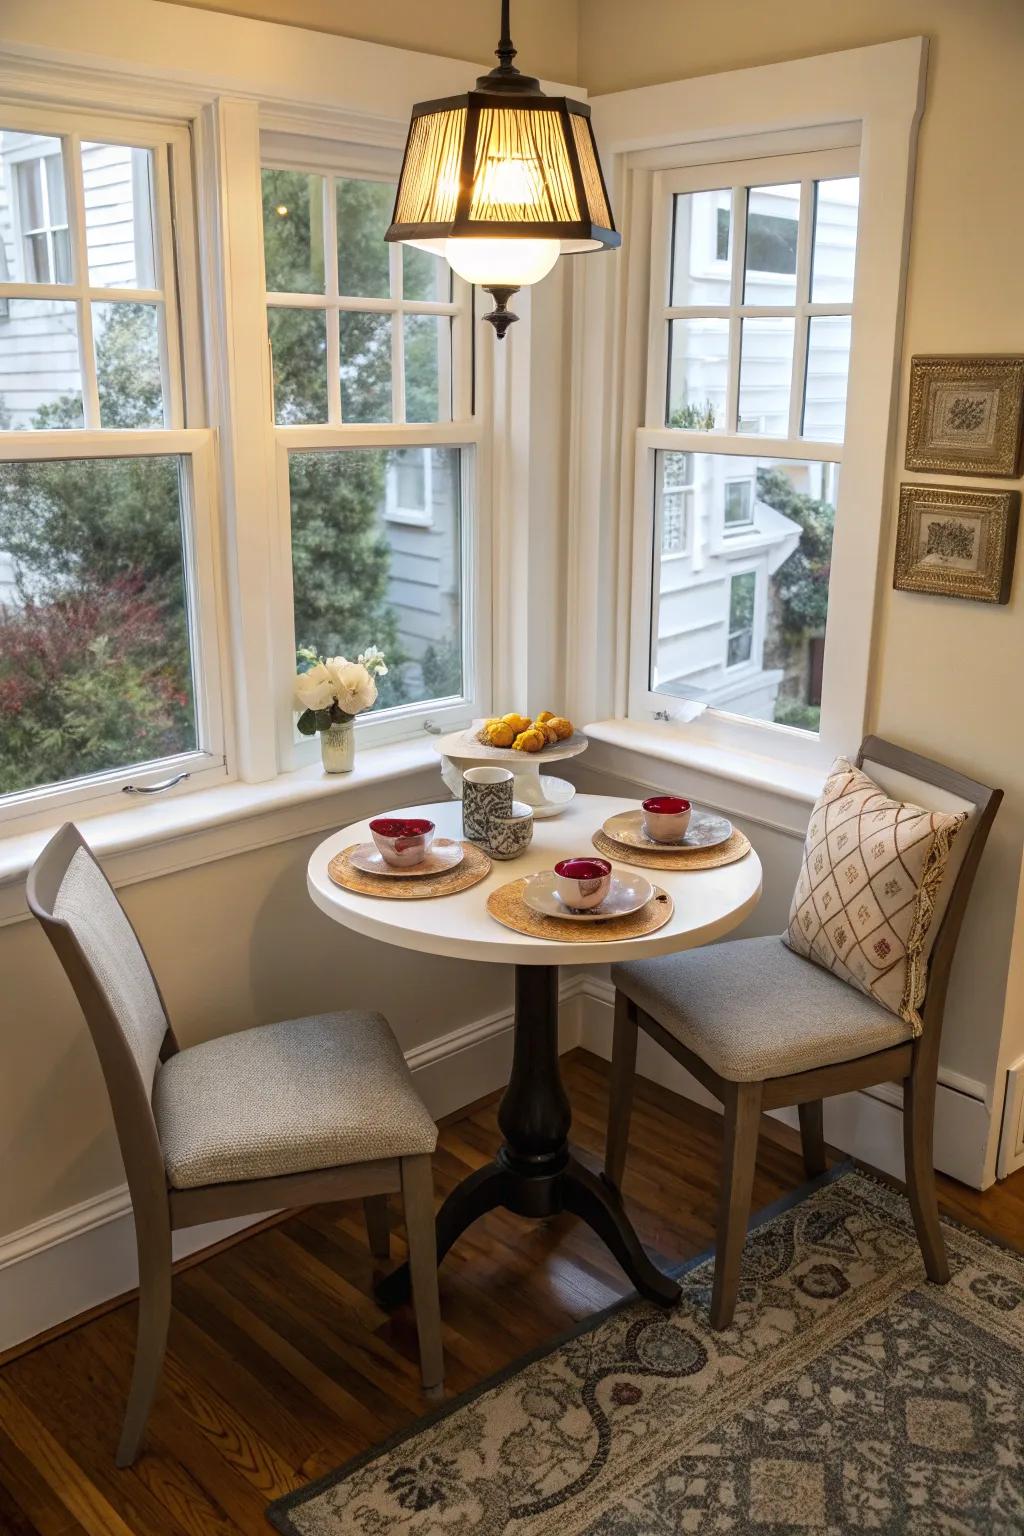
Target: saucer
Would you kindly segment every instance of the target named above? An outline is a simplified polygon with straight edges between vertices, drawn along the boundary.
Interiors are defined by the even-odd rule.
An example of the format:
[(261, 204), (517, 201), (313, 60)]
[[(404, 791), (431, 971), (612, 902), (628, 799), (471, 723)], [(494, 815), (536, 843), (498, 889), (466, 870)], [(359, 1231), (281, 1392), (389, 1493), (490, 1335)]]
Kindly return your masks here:
[(418, 864), (405, 867), (395, 867), (387, 864), (373, 842), (361, 844), (350, 853), (349, 860), (355, 868), (365, 873), (390, 878), (406, 878), (440, 874), (456, 868), (464, 859), (465, 853), (460, 842), (436, 836), (425, 856)]
[(624, 871), (619, 875), (613, 872), (609, 892), (598, 908), (580, 912), (573, 911), (560, 898), (555, 888), (555, 875), (552, 869), (527, 877), (522, 894), (524, 905), (540, 915), (581, 922), (598, 922), (625, 916), (644, 907), (654, 894), (654, 887), (644, 876)]
[(660, 842), (648, 836), (643, 825), (643, 813), (640, 809), (618, 813), (607, 820), (602, 829), (606, 836), (624, 846), (649, 850), (669, 851), (683, 849), (704, 849), (716, 847), (728, 841), (733, 831), (732, 823), (725, 817), (713, 812), (693, 808), (688, 828), (683, 838), (675, 842)]

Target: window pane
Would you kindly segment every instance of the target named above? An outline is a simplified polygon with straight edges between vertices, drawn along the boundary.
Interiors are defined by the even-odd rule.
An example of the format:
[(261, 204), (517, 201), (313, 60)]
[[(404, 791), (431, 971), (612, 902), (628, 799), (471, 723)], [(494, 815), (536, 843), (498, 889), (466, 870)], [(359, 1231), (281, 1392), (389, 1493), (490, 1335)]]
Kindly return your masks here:
[(723, 429), (726, 424), (726, 397), (728, 380), (729, 324), (728, 319), (701, 318), (669, 321), (669, 372), (666, 422), (667, 426), (699, 430)]
[(92, 313), (101, 427), (106, 428), (139, 428), (165, 425), (165, 420), (159, 338), (160, 306), (147, 303), (93, 303)]
[(671, 286), (670, 302), (674, 305), (691, 305), (728, 304), (730, 295), (731, 231), (731, 190), (679, 194), (674, 197)]
[(154, 248), (154, 212), (151, 151), (129, 146), (82, 142), (82, 160), (89, 281), (95, 287), (157, 288)]
[(263, 220), (266, 287), (268, 292), (325, 293), (323, 208), (324, 200), (324, 177), (301, 172), (263, 169), (262, 176)]
[[(707, 453), (692, 453), (687, 496), (692, 498), (691, 527), (679, 551), (667, 548), (664, 506), (680, 473), (677, 454), (656, 454), (657, 493), (662, 499), (662, 550), (655, 560), (650, 682), (653, 691), (693, 700), (743, 716), (817, 730), (838, 464)], [(738, 522), (737, 507), (750, 509), (745, 523)], [(743, 666), (742, 676), (729, 670)]]
[(392, 323), (389, 315), (365, 312), (341, 312), (340, 317), (340, 366), (343, 421), (365, 423), (393, 421), (391, 378)]
[(758, 317), (743, 319), (742, 326), (739, 396), (739, 428), (740, 432), (787, 437), (788, 429), (794, 342), (794, 320), (790, 317)]
[(407, 245), (401, 246), (403, 266), (403, 294), (405, 299), (439, 302), (450, 302), (452, 292), (451, 269), (443, 258)]
[(26, 430), (82, 427), (84, 422), (76, 304), (62, 301), (11, 299), (6, 301), (6, 317), (0, 315), (0, 429)]
[(0, 129), (0, 281), (25, 282), (67, 282), (71, 280), (70, 250), (68, 241), (65, 182), (61, 140), (56, 137)]
[(0, 563), (8, 573), (0, 605), (0, 794), (160, 759), (198, 746), (183, 557), (181, 462), (176, 456), (11, 463), (0, 465)]
[(268, 324), (272, 356), (275, 421), (281, 425), (315, 424), (327, 422), (326, 312), (322, 309), (269, 307)]
[(811, 300), (816, 303), (852, 303), (859, 199), (859, 178), (853, 177), (816, 182), (814, 235), (812, 265)]
[(800, 188), (798, 184), (750, 188), (748, 195), (744, 301), (749, 304), (793, 304), (796, 299), (796, 275)]
[(411, 422), (451, 421), (451, 318), (446, 316), (405, 315), (403, 323), (406, 406), (406, 421)]
[(444, 447), (410, 449), (356, 449), (292, 453), (289, 460), (296, 644), (313, 646), (320, 654), (354, 657), (373, 644), (384, 650), (390, 671), (380, 682), (377, 709), (458, 695), (463, 691), (462, 639), (460, 449)]
[(810, 439), (842, 442), (844, 434), (852, 320), (849, 315), (841, 316), (812, 316), (809, 323), (806, 382), (802, 435)]
[(756, 594), (756, 572), (748, 571), (731, 577), (729, 591), (729, 625), (727, 659), (727, 667), (748, 663), (752, 657), (754, 617)]
[(383, 239), (390, 223), (395, 194), (394, 184), (354, 179), (336, 180), (338, 243), (338, 278), (340, 295), (385, 298), (390, 295), (389, 272), (389, 247)]

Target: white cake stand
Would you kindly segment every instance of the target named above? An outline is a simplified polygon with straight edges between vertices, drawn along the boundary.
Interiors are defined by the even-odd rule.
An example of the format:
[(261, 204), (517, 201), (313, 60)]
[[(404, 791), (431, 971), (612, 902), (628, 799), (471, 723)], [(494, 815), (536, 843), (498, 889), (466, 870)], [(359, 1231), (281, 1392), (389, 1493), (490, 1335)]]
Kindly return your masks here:
[(442, 778), (457, 800), (462, 798), (462, 773), (469, 767), (485, 764), (509, 767), (515, 774), (514, 797), (532, 807), (535, 818), (540, 819), (557, 815), (570, 804), (577, 790), (568, 780), (540, 773), (545, 764), (577, 756), (586, 750), (589, 741), (580, 731), (534, 754), (483, 745), (476, 738), (483, 721), (477, 721), (467, 729), (436, 738), (434, 744), (442, 759)]

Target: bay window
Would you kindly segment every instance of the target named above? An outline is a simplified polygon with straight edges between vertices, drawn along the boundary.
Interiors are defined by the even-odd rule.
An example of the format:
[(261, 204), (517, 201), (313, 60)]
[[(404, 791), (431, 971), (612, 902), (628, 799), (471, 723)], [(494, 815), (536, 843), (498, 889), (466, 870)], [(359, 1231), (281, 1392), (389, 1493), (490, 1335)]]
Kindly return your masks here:
[(0, 821), (9, 822), (171, 778), (194, 785), (224, 780), (225, 755), (219, 680), (214, 544), (215, 512), (211, 435), (204, 427), (192, 250), (189, 134), (139, 122), (10, 110), (0, 118), (0, 302), (0, 775)]
[[(384, 650), (390, 671), (380, 682), (378, 701), (359, 729), (381, 738), (470, 713), (480, 678), (473, 627), (474, 591), (483, 574), (474, 550), (480, 510), (478, 458), (480, 427), (473, 413), (470, 291), (436, 256), (384, 241), (396, 192), (391, 157), (323, 145), (293, 145), (283, 134), (266, 138), (262, 176), (264, 260), (276, 441), (281, 460), (290, 560), (290, 598), (278, 626), (282, 651), (309, 646), (321, 654), (355, 656), (372, 644)], [(296, 735), (291, 714), (279, 733), (283, 767), (304, 761), (317, 747)]]

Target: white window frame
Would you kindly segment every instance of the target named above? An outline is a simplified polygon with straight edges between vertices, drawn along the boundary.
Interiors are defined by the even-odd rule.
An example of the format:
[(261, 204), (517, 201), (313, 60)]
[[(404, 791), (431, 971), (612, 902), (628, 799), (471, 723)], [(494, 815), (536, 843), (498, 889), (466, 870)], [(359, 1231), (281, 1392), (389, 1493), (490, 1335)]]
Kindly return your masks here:
[[(754, 481), (748, 476), (726, 477), (724, 482), (723, 517), (722, 533), (724, 537), (743, 532), (755, 525), (756, 490)], [(749, 504), (746, 515), (740, 521), (730, 521), (727, 516), (727, 499), (729, 488), (737, 485), (745, 488), (749, 494)]]
[[(926, 39), (912, 39), (591, 98), (593, 119), (615, 202), (627, 230), (623, 251), (610, 262), (582, 263), (576, 314), (607, 316), (608, 328), (584, 326), (574, 346), (573, 478), (568, 605), (576, 616), (567, 633), (567, 668), (575, 714), (603, 722), (602, 739), (615, 737), (615, 719), (629, 714), (639, 646), (646, 661), (649, 633), (637, 615), (634, 589), (640, 568), (644, 573), (643, 608), (650, 602), (649, 551), (641, 555), (634, 511), (654, 489), (640, 489), (646, 447), (728, 449), (771, 457), (782, 446), (764, 437), (719, 434), (696, 445), (689, 434), (645, 429), (653, 178), (660, 170), (856, 147), (860, 190), (854, 332), (849, 377), (842, 496), (859, 514), (837, 521), (820, 730), (816, 737), (789, 728), (678, 708), (664, 695), (631, 704), (664, 738), (664, 750), (682, 760), (720, 761), (725, 776), (753, 758), (766, 784), (791, 782), (793, 772), (818, 773), (838, 751), (854, 750), (865, 729), (883, 520), (891, 500), (895, 466), (895, 405), (916, 136), (924, 99)], [(618, 578), (597, 620), (586, 598), (600, 584), (596, 550), (613, 549)], [(802, 441), (799, 457), (832, 461), (836, 445), (819, 450)]]
[(384, 517), (388, 521), (410, 526), (431, 527), (434, 521), (432, 511), (433, 489), (433, 456), (425, 450), (407, 450), (422, 452), (422, 466), (424, 489), (422, 502), (414, 506), (407, 505), (399, 499), (399, 473), (394, 465), (388, 465), (386, 480)]
[[(756, 564), (746, 563), (729, 569), (726, 581), (726, 613), (725, 618), (726, 648), (724, 668), (725, 675), (731, 679), (739, 677), (748, 672), (756, 672), (755, 657), (763, 644), (764, 621), (765, 617), (764, 584), (761, 578), (761, 567)], [(734, 663), (728, 660), (729, 643), (734, 633), (741, 633), (731, 629), (731, 604), (732, 584), (736, 579), (748, 575), (753, 577), (754, 600), (750, 627), (751, 647), (749, 655)]]
[[(77, 806), (87, 806), (90, 813), (124, 808), (126, 786), (146, 787), (184, 773), (187, 777), (167, 793), (176, 796), (227, 782), (230, 728), (222, 690), (222, 590), (215, 438), (206, 423), (205, 389), (199, 337), (198, 284), (192, 186), (192, 140), (186, 127), (144, 118), (121, 117), (87, 109), (35, 107), (1, 103), (0, 120), (5, 128), (60, 137), (69, 171), (66, 190), (75, 274), (70, 284), (0, 282), (0, 298), (54, 299), (76, 304), (85, 427), (51, 431), (15, 430), (0, 432), (0, 462), (52, 462), (64, 460), (175, 456), (182, 460), (182, 533), (198, 743), (195, 750), (0, 797), (0, 830), (18, 832), (48, 824)], [(89, 283), (81, 176), (81, 141), (128, 144), (152, 151), (156, 233), (158, 289), (97, 288)], [(90, 304), (114, 299), (164, 304), (161, 350), (166, 426), (146, 429), (100, 428)]]
[[(330, 196), (326, 212), (327, 304), (329, 311), (375, 311), (393, 314), (393, 363), (401, 357), (400, 322), (404, 313), (452, 316), (452, 420), (433, 423), (404, 422), (404, 368), (395, 367), (393, 382), (394, 423), (348, 424), (342, 420), (337, 327), (328, 327), (328, 422), (321, 425), (272, 425), (277, 493), (277, 574), (272, 587), (273, 654), (277, 696), (282, 702), (277, 721), (278, 769), (288, 771), (319, 759), (319, 741), (299, 735), (292, 701), (295, 645), (288, 461), (293, 450), (452, 446), (461, 450), (460, 483), (462, 693), (451, 698), (409, 703), (356, 718), (360, 745), (384, 744), (423, 731), (444, 732), (482, 712), (490, 681), (490, 632), (486, 620), (491, 582), (485, 399), (474, 399), (472, 288), (453, 274), (451, 302), (350, 297), (337, 294), (337, 236)], [(395, 150), (275, 133), (263, 136), (260, 167), (310, 171), (325, 176), (325, 192), (332, 178), (397, 181), (402, 157)], [(294, 307), (325, 307), (325, 295), (283, 295), (263, 287), (264, 309), (288, 302)], [(401, 294), (402, 247), (389, 246), (392, 292)], [(392, 521), (414, 521), (399, 512)], [(429, 526), (430, 516), (414, 519)], [(267, 332), (268, 373), (271, 367)]]
[[(67, 230), (70, 244), (70, 224), (55, 224), (52, 218), (49, 185), (44, 163), (49, 158), (60, 158), (59, 154), (48, 153), (33, 145), (25, 145), (5, 156), (8, 164), (16, 169), (11, 188), (10, 213), (14, 243), (22, 247), (22, 260), (25, 261), (24, 244), (27, 237), (41, 233), (46, 235), (47, 260), (50, 271), (56, 272), (57, 263), (54, 235), (58, 229)], [(34, 167), (40, 179), (40, 190), (44, 221), (37, 229), (26, 229), (21, 218), (21, 172), (28, 166)], [(67, 203), (67, 189), (65, 185), (65, 200)], [(64, 175), (63, 163), (60, 171)]]

